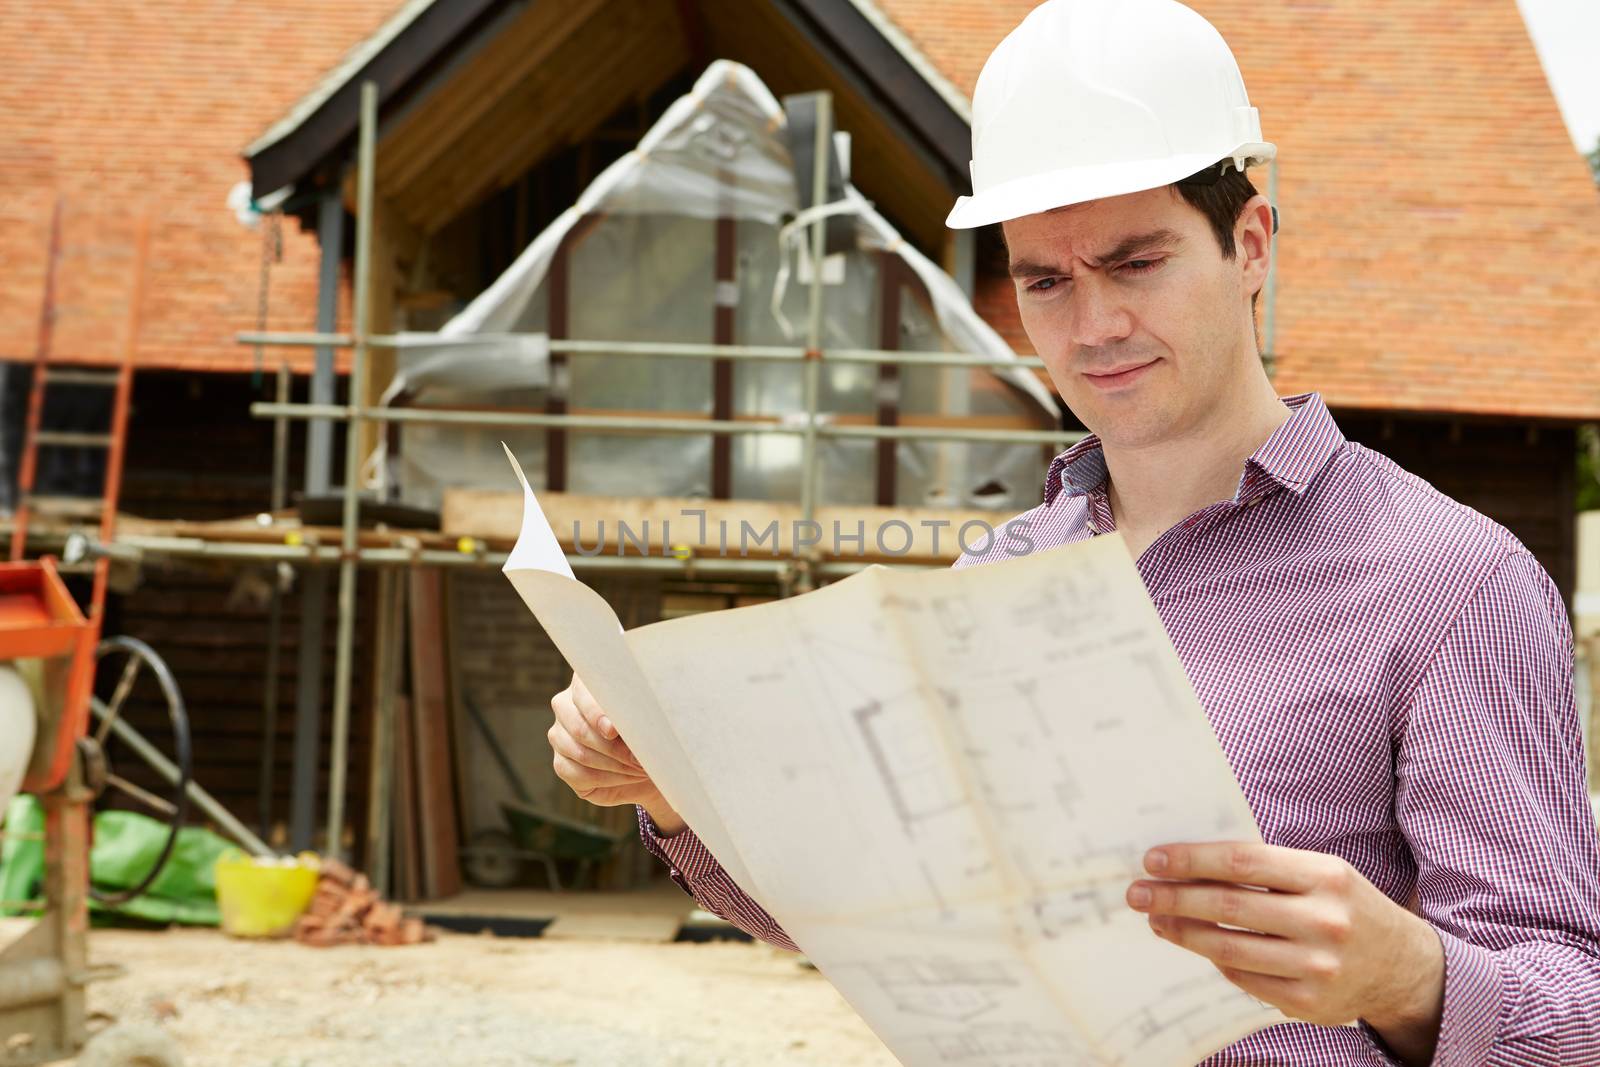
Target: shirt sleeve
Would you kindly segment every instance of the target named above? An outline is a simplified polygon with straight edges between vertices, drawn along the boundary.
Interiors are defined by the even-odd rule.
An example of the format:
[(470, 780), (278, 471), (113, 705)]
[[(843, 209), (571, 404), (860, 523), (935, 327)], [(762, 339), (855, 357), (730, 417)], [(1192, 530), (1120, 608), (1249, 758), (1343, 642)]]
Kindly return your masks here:
[(1528, 553), (1509, 555), (1474, 594), (1431, 660), (1398, 729), (1396, 816), (1417, 860), (1417, 911), (1438, 931), (1445, 962), (1444, 1005), (1434, 1067), (1600, 1064), (1600, 852), (1586, 788), (1584, 752), (1572, 691), (1572, 638), (1563, 602), (1549, 578)]
[(666, 837), (661, 834), (646, 811), (638, 806), (637, 813), (641, 839), (647, 850), (667, 864), (672, 880), (692, 896), (700, 905), (758, 939), (787, 950), (798, 951), (797, 946), (777, 922), (738, 886), (690, 828)]

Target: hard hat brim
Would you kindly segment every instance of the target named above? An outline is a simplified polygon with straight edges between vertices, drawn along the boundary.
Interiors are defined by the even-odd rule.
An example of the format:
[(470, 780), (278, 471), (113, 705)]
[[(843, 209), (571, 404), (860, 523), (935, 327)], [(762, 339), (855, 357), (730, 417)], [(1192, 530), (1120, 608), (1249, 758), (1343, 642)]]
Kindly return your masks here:
[(1081, 203), (1149, 190), (1172, 184), (1228, 157), (1246, 164), (1268, 162), (1276, 156), (1274, 144), (1250, 141), (1229, 152), (1193, 154), (1084, 167), (1075, 167), (1013, 179), (976, 195), (959, 197), (945, 223), (951, 229), (971, 229)]

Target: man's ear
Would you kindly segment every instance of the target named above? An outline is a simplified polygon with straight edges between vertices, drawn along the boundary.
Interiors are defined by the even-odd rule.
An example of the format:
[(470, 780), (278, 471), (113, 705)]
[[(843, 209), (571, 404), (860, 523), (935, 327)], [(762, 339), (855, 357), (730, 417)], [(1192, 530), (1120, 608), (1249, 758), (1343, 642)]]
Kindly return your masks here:
[(1235, 225), (1235, 245), (1242, 269), (1242, 283), (1246, 294), (1255, 294), (1263, 288), (1270, 268), (1276, 219), (1275, 210), (1264, 195), (1257, 194), (1246, 203)]

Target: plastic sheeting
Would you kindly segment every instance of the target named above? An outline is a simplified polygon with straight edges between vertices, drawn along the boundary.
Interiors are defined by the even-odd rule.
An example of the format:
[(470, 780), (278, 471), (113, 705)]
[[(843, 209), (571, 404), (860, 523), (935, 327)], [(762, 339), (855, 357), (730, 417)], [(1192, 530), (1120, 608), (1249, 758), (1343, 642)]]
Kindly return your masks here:
[[(804, 254), (813, 212), (842, 213), (854, 220), (857, 248), (825, 259), (822, 348), (879, 348), (884, 337), (882, 257), (898, 258), (897, 347), (907, 351), (962, 352), (1013, 360), (1009, 346), (976, 314), (955, 282), (912, 247), (847, 183), (843, 199), (795, 217), (799, 199), (783, 135), (784, 111), (751, 70), (718, 60), (660, 119), (635, 149), (610, 166), (491, 286), (435, 334), (403, 334), (397, 378), (384, 399), (419, 406), (500, 406), (542, 411), (550, 388), (564, 389), (569, 411), (693, 417), (712, 414), (712, 360), (620, 355), (572, 355), (562, 381), (552, 382), (546, 341), (552, 265), (564, 244), (569, 337), (594, 340), (711, 343), (717, 307), (733, 309), (733, 344), (794, 345), (806, 342), (812, 268)], [(896, 504), (1022, 508), (1035, 504), (1047, 454), (1038, 446), (901, 440), (897, 446)], [(544, 472), (545, 430), (406, 424), (397, 456), (376, 455), (368, 471), (376, 483), (420, 506), (436, 505), (445, 485), (502, 485), (501, 439), (510, 443), (537, 486)], [(568, 492), (606, 495), (709, 496), (711, 436), (568, 431)], [(1051, 394), (1031, 372), (901, 365), (898, 403), (901, 414), (990, 415), (1007, 425), (1049, 430), (1057, 424)], [(732, 440), (732, 496), (755, 499), (797, 499), (800, 494), (802, 439), (797, 435), (737, 435)], [(734, 362), (734, 416), (795, 417), (804, 411), (802, 363)], [(872, 503), (876, 496), (876, 441), (820, 438), (819, 499), (840, 504)], [(818, 407), (823, 418), (876, 415), (880, 372), (875, 365), (823, 363)], [(717, 218), (734, 220), (734, 277), (716, 280)]]

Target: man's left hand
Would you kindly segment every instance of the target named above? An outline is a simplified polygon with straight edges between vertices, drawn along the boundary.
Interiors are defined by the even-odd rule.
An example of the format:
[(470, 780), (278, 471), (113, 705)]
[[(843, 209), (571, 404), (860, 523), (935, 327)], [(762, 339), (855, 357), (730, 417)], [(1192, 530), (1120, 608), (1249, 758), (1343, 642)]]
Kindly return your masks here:
[(1343, 859), (1328, 854), (1246, 842), (1161, 845), (1146, 854), (1144, 867), (1156, 880), (1133, 882), (1126, 897), (1131, 908), (1148, 914), (1151, 927), (1161, 937), (1208, 958), (1236, 986), (1290, 1016), (1323, 1026), (1365, 1020), (1407, 1062), (1427, 1063), (1432, 1057), (1442, 1010), (1444, 970), (1443, 951), (1437, 935), (1425, 921), (1387, 897)]

